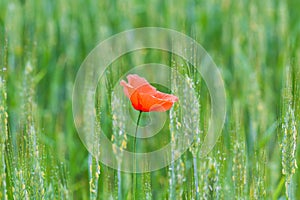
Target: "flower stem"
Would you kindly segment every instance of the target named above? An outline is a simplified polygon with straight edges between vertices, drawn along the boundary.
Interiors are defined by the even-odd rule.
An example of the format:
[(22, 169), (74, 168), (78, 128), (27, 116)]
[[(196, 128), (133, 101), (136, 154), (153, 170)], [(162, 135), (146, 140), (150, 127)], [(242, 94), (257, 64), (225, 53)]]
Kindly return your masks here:
[(135, 198), (136, 196), (136, 186), (137, 180), (136, 169), (137, 165), (136, 158), (136, 149), (137, 137), (137, 133), (139, 124), (141, 117), (142, 111), (139, 111), (135, 133), (133, 148), (134, 158), (133, 165), (133, 169), (132, 184), (133, 182), (132, 191), (132, 196), (134, 200), (137, 198)]

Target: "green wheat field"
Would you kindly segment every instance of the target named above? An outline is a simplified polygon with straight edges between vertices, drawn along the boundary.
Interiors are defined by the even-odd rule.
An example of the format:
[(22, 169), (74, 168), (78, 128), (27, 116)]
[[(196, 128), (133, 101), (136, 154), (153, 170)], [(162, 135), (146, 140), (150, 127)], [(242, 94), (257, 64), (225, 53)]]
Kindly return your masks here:
[[(131, 0), (118, 1), (92, 0), (0, 0), (0, 199), (101, 199), (105, 200), (114, 199), (188, 199), (300, 199), (300, 158), (300, 119), (300, 0), (255, 0), (251, 1), (225, 0), (200, 1), (196, 0), (153, 0), (149, 1)], [(156, 87), (165, 93), (185, 91), (187, 102), (181, 108), (175, 103), (172, 109), (166, 112), (168, 119), (165, 125), (156, 138), (150, 139), (145, 143), (139, 142), (140, 151), (153, 150), (161, 147), (167, 142), (179, 136), (176, 132), (179, 126), (184, 130), (193, 133), (196, 141), (180, 158), (165, 168), (147, 173), (138, 174), (136, 193), (132, 194), (132, 174), (113, 169), (103, 164), (89, 153), (80, 139), (75, 128), (72, 109), (72, 93), (77, 71), (89, 52), (100, 42), (117, 33), (134, 28), (151, 26), (173, 29), (192, 37), (206, 49), (218, 67), (223, 78), (226, 92), (226, 119), (221, 135), (212, 151), (205, 157), (199, 156), (199, 147), (206, 133), (210, 114), (210, 97), (204, 81), (194, 68), (177, 57), (164, 52), (154, 51), (138, 52), (134, 55), (129, 54), (115, 61), (106, 71), (105, 91), (98, 90), (97, 94), (106, 94), (105, 101), (96, 101), (97, 121), (115, 144), (132, 151), (132, 139), (115, 126), (129, 119), (136, 120), (138, 112), (131, 109), (128, 117), (121, 112), (124, 107), (130, 105), (128, 99), (114, 95), (111, 85), (118, 85), (119, 78), (137, 63), (162, 62), (181, 73), (189, 84), (186, 89), (171, 76), (172, 88)], [(147, 113), (140, 123), (147, 124)], [(113, 71), (112, 66), (122, 66), (117, 69)], [(179, 117), (179, 108), (182, 115), (185, 120)], [(196, 92), (196, 99), (190, 91)]]

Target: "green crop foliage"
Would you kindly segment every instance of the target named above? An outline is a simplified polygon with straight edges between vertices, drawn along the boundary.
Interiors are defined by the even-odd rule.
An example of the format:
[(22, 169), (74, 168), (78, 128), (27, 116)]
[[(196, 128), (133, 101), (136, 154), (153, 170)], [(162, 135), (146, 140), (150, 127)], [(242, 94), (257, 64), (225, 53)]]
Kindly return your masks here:
[[(107, 78), (101, 82), (107, 89), (97, 88), (98, 97), (104, 94), (107, 100), (103, 102), (96, 98), (96, 127), (102, 127), (113, 144), (124, 149), (132, 150), (132, 137), (127, 135), (125, 124), (128, 119), (137, 119), (137, 113), (133, 109), (128, 116), (122, 115), (124, 108), (129, 102), (125, 96), (117, 96), (113, 91), (113, 85), (118, 85), (119, 77), (133, 66), (152, 61), (163, 63), (178, 71), (185, 79), (177, 80), (174, 74), (170, 75), (172, 86), (169, 90), (158, 85), (156, 87), (163, 92), (186, 95), (186, 102), (182, 102), (182, 108), (176, 104), (167, 114), (168, 120), (157, 140), (151, 139), (139, 143), (138, 151), (154, 150), (163, 146), (165, 141), (172, 141), (172, 157), (176, 154), (176, 145), (182, 138), (177, 134), (180, 130), (193, 135), (195, 143), (177, 160), (163, 169), (137, 175), (137, 198), (142, 199), (300, 199), (300, 175), (298, 166), (300, 162), (300, 141), (299, 137), (300, 123), (300, 2), (296, 0), (267, 0), (263, 1), (231, 0), (209, 1), (187, 0), (118, 1), (70, 0), (0, 0), (0, 199), (133, 199), (131, 174), (112, 169), (106, 166), (88, 152), (78, 136), (74, 123), (72, 109), (72, 93), (77, 71), (85, 58), (97, 44), (115, 34), (132, 28), (154, 26), (173, 29), (192, 37), (202, 45), (210, 55), (220, 70), (224, 81), (226, 92), (226, 118), (222, 134), (212, 151), (205, 157), (200, 157), (199, 147), (206, 133), (210, 114), (210, 96), (204, 81), (188, 63), (170, 53), (151, 50), (132, 52), (117, 60), (109, 66), (105, 74)], [(141, 123), (147, 123), (148, 117), (146, 113), (141, 119)], [(122, 154), (118, 154), (120, 165), (124, 161)], [(87, 102), (86, 109), (95, 106)], [(87, 132), (92, 127), (84, 127)]]

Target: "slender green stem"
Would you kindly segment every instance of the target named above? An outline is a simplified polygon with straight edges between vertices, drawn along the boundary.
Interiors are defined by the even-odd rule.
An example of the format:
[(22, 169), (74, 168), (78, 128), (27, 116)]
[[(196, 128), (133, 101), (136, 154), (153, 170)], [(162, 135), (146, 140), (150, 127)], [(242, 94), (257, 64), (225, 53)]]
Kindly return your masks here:
[(118, 164), (119, 165), (117, 174), (118, 178), (118, 200), (122, 200), (123, 199), (122, 194), (122, 188), (120, 187), (122, 187), (121, 183), (122, 185), (122, 180), (120, 168), (120, 165)]
[(137, 164), (136, 159), (136, 149), (137, 137), (137, 133), (140, 120), (142, 112), (143, 111), (140, 111), (138, 116), (136, 128), (134, 138), (133, 150), (134, 156), (133, 167), (134, 171), (133, 169), (132, 184), (133, 182), (132, 189), (132, 196), (134, 200), (137, 198), (135, 198), (136, 196), (136, 182), (137, 184), (136, 168)]
[(139, 111), (139, 115), (138, 116), (136, 128), (135, 132), (134, 143), (134, 148), (133, 146), (134, 150), (134, 154), (136, 152), (136, 148), (137, 134), (139, 124), (142, 112), (143, 111)]
[(194, 179), (195, 183), (194, 181), (195, 186), (194, 184), (195, 188), (196, 200), (200, 199), (199, 196), (199, 192), (198, 188), (199, 186), (199, 182), (197, 168), (197, 158), (194, 154), (193, 158), (194, 172)]

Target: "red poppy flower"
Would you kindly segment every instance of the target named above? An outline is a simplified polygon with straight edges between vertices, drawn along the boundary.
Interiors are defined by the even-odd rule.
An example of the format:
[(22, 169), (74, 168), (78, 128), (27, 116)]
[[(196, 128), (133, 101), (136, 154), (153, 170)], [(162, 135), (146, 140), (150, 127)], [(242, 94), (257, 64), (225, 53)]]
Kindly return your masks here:
[(128, 82), (127, 84), (123, 79), (119, 84), (123, 86), (125, 95), (129, 98), (131, 102), (133, 107), (137, 110), (144, 112), (148, 112), (152, 111), (163, 112), (169, 110), (176, 101), (178, 101), (177, 97), (173, 95), (164, 93), (158, 91), (152, 86), (143, 78), (135, 74), (132, 74), (127, 76)]

